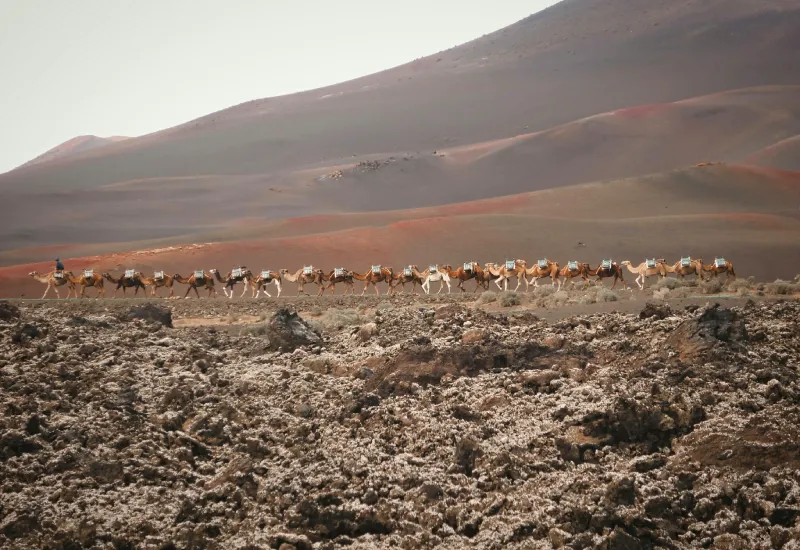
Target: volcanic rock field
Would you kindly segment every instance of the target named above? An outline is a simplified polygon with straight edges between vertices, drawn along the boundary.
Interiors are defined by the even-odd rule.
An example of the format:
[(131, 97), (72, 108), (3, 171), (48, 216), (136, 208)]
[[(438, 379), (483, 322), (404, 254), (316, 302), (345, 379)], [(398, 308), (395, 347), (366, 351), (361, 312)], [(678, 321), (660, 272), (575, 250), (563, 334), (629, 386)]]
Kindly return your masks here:
[[(405, 548), (797, 548), (800, 535), (800, 409), (800, 302), (790, 299), (707, 300), (690, 305), (640, 301), (633, 313), (603, 312), (547, 319), (526, 308), (494, 308), (464, 298), (390, 299), (373, 297), (350, 309), (346, 300), (278, 302), (177, 301), (168, 303), (94, 302), (0, 303), (0, 546), (8, 548)], [(225, 309), (228, 322), (202, 324)]]

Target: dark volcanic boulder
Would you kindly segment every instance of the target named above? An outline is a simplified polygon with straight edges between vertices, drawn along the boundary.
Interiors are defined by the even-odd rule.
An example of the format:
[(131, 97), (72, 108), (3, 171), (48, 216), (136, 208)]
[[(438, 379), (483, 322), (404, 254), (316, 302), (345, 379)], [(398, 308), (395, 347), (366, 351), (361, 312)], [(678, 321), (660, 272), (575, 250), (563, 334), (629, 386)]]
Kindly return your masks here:
[(127, 313), (128, 317), (135, 319), (143, 319), (149, 322), (160, 324), (169, 328), (172, 328), (172, 314), (171, 309), (154, 304), (148, 303), (143, 305), (131, 307)]
[(20, 313), (19, 308), (12, 304), (6, 301), (0, 301), (0, 320), (5, 321), (10, 321), (15, 320), (20, 318)]
[(682, 322), (666, 340), (666, 346), (679, 351), (681, 360), (687, 361), (701, 356), (710, 350), (720, 342), (731, 343), (747, 340), (747, 333), (743, 319), (733, 310), (719, 308), (719, 304), (715, 304), (704, 310), (698, 317)]
[(286, 351), (292, 351), (302, 346), (321, 343), (322, 339), (313, 329), (310, 325), (303, 320), (298, 314), (285, 308), (280, 308), (266, 325), (266, 335), (269, 340), (269, 347), (274, 350), (282, 349)]

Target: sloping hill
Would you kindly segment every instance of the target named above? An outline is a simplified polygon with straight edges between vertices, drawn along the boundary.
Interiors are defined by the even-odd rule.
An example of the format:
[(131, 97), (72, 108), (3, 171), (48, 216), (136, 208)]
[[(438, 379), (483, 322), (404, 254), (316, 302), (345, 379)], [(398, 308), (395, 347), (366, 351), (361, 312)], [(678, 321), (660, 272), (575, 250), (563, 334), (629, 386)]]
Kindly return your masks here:
[(746, 161), (750, 163), (765, 166), (786, 170), (793, 170), (800, 171), (800, 134), (781, 140), (766, 147), (748, 156)]
[(107, 146), (130, 138), (123, 136), (113, 136), (106, 138), (90, 135), (83, 135), (71, 139), (51, 149), (22, 165), (21, 168), (56, 160), (75, 155), (87, 151), (99, 149)]
[(460, 202), (603, 179), (611, 179), (673, 169), (705, 161), (735, 161), (799, 133), (797, 87), (800, 80), (800, 8), (795, 1), (699, 0), (655, 4), (649, 0), (569, 0), (499, 31), (444, 52), (370, 76), (318, 90), (246, 103), (173, 128), (53, 162), (28, 166), (0, 176), (2, 251), (60, 244), (117, 243), (136, 241), (185, 242), (192, 236), (226, 231), (231, 227), (256, 228), (261, 220), (336, 213), (364, 212)]

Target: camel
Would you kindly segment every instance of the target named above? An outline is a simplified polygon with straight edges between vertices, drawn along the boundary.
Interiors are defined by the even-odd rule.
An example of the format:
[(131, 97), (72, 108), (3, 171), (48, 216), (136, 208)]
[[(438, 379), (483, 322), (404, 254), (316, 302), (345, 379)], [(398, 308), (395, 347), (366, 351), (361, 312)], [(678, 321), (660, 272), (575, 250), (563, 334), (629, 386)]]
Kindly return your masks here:
[(423, 290), (426, 294), (430, 294), (430, 282), (440, 282), (440, 288), (437, 294), (441, 293), (441, 292), (445, 283), (448, 289), (448, 295), (451, 291), (450, 278), (448, 272), (452, 267), (448, 265), (444, 265), (441, 269), (436, 265), (431, 265), (424, 273), (420, 275), (423, 280), (422, 286)]
[(575, 261), (569, 261), (565, 267), (559, 271), (559, 276), (564, 278), (564, 281), (559, 280), (559, 291), (568, 279), (569, 284), (574, 287), (575, 285), (574, 279), (578, 277), (582, 278), (584, 282), (584, 289), (589, 283), (589, 279), (587, 271), (587, 264), (582, 263)]
[(663, 259), (651, 259), (641, 263), (637, 267), (633, 267), (630, 261), (626, 260), (621, 262), (631, 273), (637, 274), (635, 281), (641, 290), (643, 290), (647, 278), (656, 275), (662, 277), (666, 277), (666, 271)]
[(73, 283), (68, 278), (64, 272), (52, 271), (44, 275), (41, 275), (34, 271), (28, 274), (38, 281), (48, 285), (41, 299), (44, 299), (52, 287), (58, 299), (60, 299), (58, 288), (59, 286), (68, 285), (68, 293), (65, 299), (68, 299), (74, 290), (77, 298), (77, 293)]
[(443, 266), (446, 270), (449, 278), (458, 280), (457, 288), (461, 290), (461, 292), (466, 292), (463, 286), (465, 282), (471, 279), (476, 279), (476, 285), (473, 292), (476, 292), (479, 288), (483, 287), (483, 270), (477, 262), (467, 262), (456, 270), (449, 269), (449, 266)]
[(102, 276), (111, 283), (117, 285), (114, 292), (114, 298), (116, 298), (117, 291), (122, 288), (124, 297), (125, 296), (127, 288), (134, 288), (135, 290), (134, 296), (137, 295), (140, 288), (146, 293), (146, 289), (141, 277), (141, 273), (128, 270), (125, 274), (118, 279), (115, 279), (110, 273), (103, 273)]
[(688, 275), (696, 274), (699, 280), (703, 280), (702, 273), (702, 259), (693, 259), (690, 257), (683, 257), (673, 265), (663, 264), (664, 269), (666, 273), (675, 273), (677, 277), (683, 278)]
[(532, 277), (530, 282), (526, 279), (526, 292), (530, 283), (533, 283), (534, 288), (538, 288), (538, 280), (542, 278), (551, 278), (551, 286), (555, 286), (558, 282), (558, 289), (561, 289), (562, 283), (559, 279), (560, 272), (558, 263), (545, 258), (537, 261), (537, 263), (530, 268), (525, 270), (525, 275)]
[(718, 274), (722, 273), (726, 273), (726, 279), (724, 284), (727, 284), (730, 280), (732, 276), (735, 281), (736, 275), (732, 263), (721, 257), (717, 257), (711, 265), (700, 264), (703, 272), (710, 273), (708, 281), (712, 278), (717, 278)]
[(323, 294), (326, 289), (331, 288), (331, 294), (335, 294), (335, 283), (343, 283), (347, 286), (343, 295), (347, 295), (349, 289), (351, 296), (354, 292), (353, 273), (342, 268), (336, 268), (326, 275), (321, 276), (323, 281), (327, 282), (327, 286), (321, 286), (319, 291), (318, 296)]
[(143, 285), (152, 287), (151, 295), (156, 298), (156, 289), (163, 287), (169, 288), (170, 293), (168, 298), (174, 298), (174, 292), (173, 283), (174, 281), (173, 276), (168, 275), (161, 271), (155, 272), (153, 277), (146, 277), (139, 275)]
[(587, 275), (597, 277), (596, 284), (602, 284), (602, 279), (607, 278), (614, 277), (614, 281), (612, 287), (614, 289), (618, 280), (622, 282), (624, 290), (628, 288), (627, 284), (624, 280), (622, 270), (619, 265), (611, 260), (604, 260), (597, 268), (593, 269), (590, 268), (589, 264), (584, 263)]
[(247, 290), (252, 276), (252, 272), (244, 266), (239, 267), (234, 269), (223, 278), (218, 271), (214, 270), (214, 275), (217, 281), (224, 284), (223, 289), (225, 294), (229, 299), (233, 297), (233, 289), (237, 283), (243, 283), (244, 288), (240, 298), (243, 297)]
[(496, 280), (500, 276), (492, 273), (492, 270), (494, 270), (496, 274), (498, 269), (494, 263), (489, 262), (484, 265), (482, 272), (477, 275), (476, 279), (480, 283), (481, 287), (488, 291), (491, 282)]
[(421, 279), (416, 265), (409, 265), (401, 272), (393, 276), (391, 281), (389, 281), (390, 288), (390, 292), (394, 294), (397, 284), (402, 285), (402, 293), (405, 293), (405, 284), (409, 283), (412, 284), (412, 294), (416, 294), (416, 286), (422, 284), (423, 280)]
[(316, 270), (311, 266), (307, 266), (298, 270), (293, 274), (289, 273), (287, 269), (281, 269), (280, 272), (281, 279), (291, 282), (298, 282), (298, 296), (304, 294), (307, 296), (311, 296), (303, 290), (305, 284), (313, 284), (322, 285), (322, 274), (321, 270)]
[(277, 296), (279, 298), (282, 290), (281, 281), (281, 274), (270, 270), (262, 270), (258, 277), (247, 279), (253, 293), (253, 298), (258, 298), (262, 290), (268, 297), (272, 297), (266, 290), (267, 285), (273, 283), (277, 289)]
[[(209, 298), (216, 295), (214, 280), (211, 275), (207, 274), (202, 270), (198, 270), (188, 277), (184, 277), (179, 274), (172, 275), (173, 280), (179, 283), (189, 285), (184, 298), (188, 298), (190, 292), (194, 290), (199, 300), (200, 296), (197, 287), (203, 287), (207, 289)], [(210, 273), (214, 274), (216, 270), (212, 269)]]
[(82, 298), (85, 297), (85, 293), (86, 287), (93, 287), (97, 288), (98, 292), (96, 297), (105, 297), (105, 291), (102, 275), (91, 270), (85, 270), (80, 277), (76, 277), (70, 272), (66, 272), (66, 275), (73, 285), (80, 285), (81, 289), (80, 295), (76, 297)]
[[(494, 282), (500, 290), (508, 290), (508, 280), (513, 277), (517, 277), (517, 284), (515, 292), (519, 287), (524, 278), (527, 286), (527, 279), (525, 278), (526, 266), (525, 260), (517, 260), (508, 260), (499, 268), (494, 264), (487, 264), (489, 270), (495, 278)], [(501, 287), (501, 281), (503, 284)]]
[(383, 282), (387, 282), (389, 289), (387, 290), (387, 294), (391, 292), (392, 289), (391, 284), (393, 277), (393, 271), (391, 267), (383, 267), (379, 265), (373, 265), (366, 273), (362, 275), (352, 271), (352, 275), (356, 280), (365, 281), (365, 286), (361, 294), (363, 295), (371, 283), (375, 289), (376, 294), (380, 294), (376, 283)]

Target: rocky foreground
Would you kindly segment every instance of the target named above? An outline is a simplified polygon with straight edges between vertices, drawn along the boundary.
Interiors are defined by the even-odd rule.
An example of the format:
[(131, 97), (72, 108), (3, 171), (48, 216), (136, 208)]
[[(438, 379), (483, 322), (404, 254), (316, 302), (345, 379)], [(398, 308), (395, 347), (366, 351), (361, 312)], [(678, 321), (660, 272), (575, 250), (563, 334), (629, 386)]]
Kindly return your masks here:
[(19, 548), (407, 548), (726, 548), (800, 548), (800, 385), (800, 302), (764, 301), (738, 308), (646, 306), (638, 316), (609, 313), (545, 322), (529, 312), (487, 313), (466, 303), (428, 304), (357, 311), (329, 310), (309, 322), (284, 309), (248, 326), (171, 328), (171, 311), (155, 306), (20, 306), (0, 303), (0, 546)]

